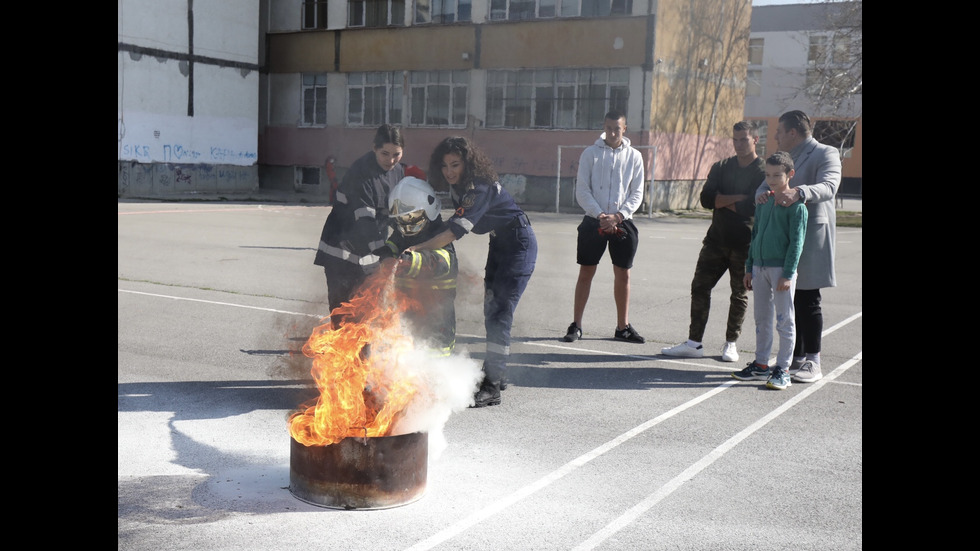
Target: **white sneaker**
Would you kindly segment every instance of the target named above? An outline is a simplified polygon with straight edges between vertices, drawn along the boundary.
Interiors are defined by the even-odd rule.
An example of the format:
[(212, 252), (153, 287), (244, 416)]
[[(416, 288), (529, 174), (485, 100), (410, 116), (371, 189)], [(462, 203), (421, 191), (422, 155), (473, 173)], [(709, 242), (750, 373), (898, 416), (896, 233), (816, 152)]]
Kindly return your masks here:
[(823, 377), (819, 362), (807, 360), (802, 365), (799, 371), (792, 375), (792, 381), (804, 383), (816, 382)]
[(722, 361), (729, 362), (735, 362), (739, 360), (739, 356), (735, 342), (726, 342), (723, 347), (721, 357)]
[(799, 371), (806, 360), (795, 360), (795, 358), (792, 362), (790, 367), (788, 371), (791, 375), (795, 374)]
[(699, 345), (697, 348), (692, 347), (685, 341), (673, 347), (666, 348), (662, 348), (661, 354), (676, 357), (683, 357), (698, 358), (703, 357), (703, 346)]

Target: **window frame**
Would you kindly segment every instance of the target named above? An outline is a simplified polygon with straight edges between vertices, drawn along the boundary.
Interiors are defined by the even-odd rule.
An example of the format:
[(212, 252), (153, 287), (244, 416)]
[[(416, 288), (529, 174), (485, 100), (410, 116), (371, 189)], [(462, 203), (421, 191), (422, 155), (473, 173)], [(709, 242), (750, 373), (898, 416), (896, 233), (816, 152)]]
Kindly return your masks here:
[[(856, 119), (813, 119), (812, 137), (821, 143), (837, 149), (840, 153), (842, 159), (852, 157), (852, 153), (856, 138), (856, 132), (853, 131), (856, 124)], [(833, 143), (828, 143), (829, 138), (834, 138)], [(839, 138), (842, 134), (844, 138), (843, 143)]]
[(749, 38), (748, 55), (748, 65), (762, 65), (763, 63), (764, 46), (765, 38)]
[[(515, 21), (541, 19), (550, 19), (560, 17), (602, 17), (628, 15), (632, 15), (633, 7), (633, 0), (489, 0), (487, 21)], [(542, 2), (548, 2), (551, 10), (542, 10)], [(584, 5), (588, 5), (589, 9), (587, 14)], [(515, 7), (522, 8), (515, 11)]]
[(324, 179), (322, 173), (322, 167), (315, 167), (298, 165), (294, 167), (294, 177), (296, 185), (319, 186)]
[[(629, 100), (629, 68), (622, 67), (573, 69), (563, 68), (539, 69), (511, 69), (491, 70), (487, 72), (487, 84), (485, 128), (588, 130), (601, 127), (605, 113), (614, 108), (627, 112)], [(595, 93), (598, 88), (602, 89), (600, 93)]]
[(301, 73), (300, 100), (301, 110), (299, 127), (323, 127), (327, 125), (327, 73), (322, 72), (314, 73)]
[[(348, 0), (347, 6), (348, 10), (347, 27), (352, 28), (381, 28), (393, 26), (405, 26), (405, 17), (408, 0)], [(380, 21), (383, 13), (384, 22)]]
[[(415, 0), (413, 10), (413, 20), (414, 24), (450, 24), (458, 22), (470, 22), (472, 19), (472, 0)], [(440, 5), (442, 10), (438, 16), (433, 14), (434, 8), (436, 4)], [(450, 9), (446, 8), (450, 5)], [(461, 8), (465, 5), (465, 9)]]
[(809, 67), (820, 66), (825, 66), (830, 60), (830, 55), (831, 41), (829, 35), (820, 33), (822, 34), (810, 34), (808, 42), (807, 64)]
[[(345, 96), (345, 126), (350, 127), (376, 127), (382, 124), (401, 124), (404, 116), (404, 95), (405, 71), (366, 71), (346, 73), (347, 78)], [(360, 107), (358, 111), (358, 117), (352, 118), (352, 101), (356, 91)], [(382, 101), (383, 105), (378, 105), (377, 95), (380, 91), (385, 95)], [(381, 109), (382, 113), (371, 113), (372, 109)], [(372, 94), (374, 98), (373, 107), (371, 104)]]
[[(467, 122), (469, 89), (471, 75), (469, 70), (438, 70), (434, 71), (409, 71), (407, 77), (407, 104), (405, 112), (405, 127), (465, 128)], [(445, 123), (436, 121), (434, 112), (444, 108), (447, 116)], [(440, 88), (447, 88), (444, 106), (439, 103)]]
[[(301, 10), (301, 30), (323, 30), (328, 28), (328, 0), (303, 0)], [(313, 21), (312, 26), (307, 24), (309, 21)]]

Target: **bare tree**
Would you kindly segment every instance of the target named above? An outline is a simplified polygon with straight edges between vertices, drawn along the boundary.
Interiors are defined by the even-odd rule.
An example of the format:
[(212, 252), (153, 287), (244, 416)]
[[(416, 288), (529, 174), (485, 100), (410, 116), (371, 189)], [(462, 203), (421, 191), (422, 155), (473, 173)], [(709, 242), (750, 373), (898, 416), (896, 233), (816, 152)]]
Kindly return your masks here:
[[(685, 0), (671, 3), (671, 11), (661, 14), (669, 24), (666, 36), (657, 38), (658, 54), (667, 59), (659, 71), (664, 80), (659, 85), (652, 128), (663, 132), (693, 135), (697, 137), (691, 170), (694, 178), (705, 164), (716, 161), (719, 155), (712, 144), (717, 144), (719, 132), (726, 136), (730, 125), (741, 118), (744, 107), (745, 60), (750, 36), (751, 4), (746, 0)], [(692, 186), (688, 203), (693, 205), (697, 200)]]
[(855, 96), (862, 94), (863, 85), (862, 58), (862, 4), (860, 0), (837, 1), (829, 0), (826, 4), (827, 27), (832, 33), (827, 42), (817, 44), (810, 42), (810, 65), (807, 76), (806, 94), (818, 111), (828, 114), (843, 115), (853, 114), (855, 108), (853, 100)]
[(853, 145), (855, 128), (862, 115), (860, 101), (863, 89), (862, 4), (860, 0), (829, 0), (823, 4), (827, 32), (814, 33), (809, 36), (807, 73), (804, 87), (800, 91), (813, 105), (815, 114), (831, 120), (822, 120), (814, 127), (814, 136), (819, 142), (839, 148), (843, 157), (846, 150)]

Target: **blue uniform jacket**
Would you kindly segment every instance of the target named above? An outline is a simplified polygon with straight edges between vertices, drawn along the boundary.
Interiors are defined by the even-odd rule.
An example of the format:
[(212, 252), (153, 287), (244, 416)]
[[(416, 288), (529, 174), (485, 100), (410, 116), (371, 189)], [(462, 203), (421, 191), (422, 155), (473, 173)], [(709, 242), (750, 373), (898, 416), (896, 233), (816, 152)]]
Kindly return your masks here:
[(455, 186), (451, 190), (451, 196), (455, 210), (454, 215), (448, 219), (450, 229), (457, 239), (470, 232), (480, 235), (504, 228), (523, 212), (508, 192), (497, 182), (492, 183), (482, 179), (475, 179), (460, 196)]

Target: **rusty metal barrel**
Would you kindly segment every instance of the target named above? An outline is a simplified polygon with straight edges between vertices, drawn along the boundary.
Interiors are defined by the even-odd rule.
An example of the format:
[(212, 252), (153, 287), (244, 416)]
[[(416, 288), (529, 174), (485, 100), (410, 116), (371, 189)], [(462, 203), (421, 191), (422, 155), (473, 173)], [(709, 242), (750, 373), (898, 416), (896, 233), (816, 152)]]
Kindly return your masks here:
[(324, 507), (349, 510), (362, 509), (383, 509), (409, 504), (421, 498), (425, 491), (427, 478), (428, 436), (424, 431), (404, 435), (377, 437), (349, 437), (333, 444), (321, 446), (305, 446), (291, 437), (290, 464), (290, 491), (294, 497), (311, 504)]

